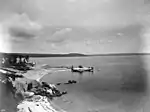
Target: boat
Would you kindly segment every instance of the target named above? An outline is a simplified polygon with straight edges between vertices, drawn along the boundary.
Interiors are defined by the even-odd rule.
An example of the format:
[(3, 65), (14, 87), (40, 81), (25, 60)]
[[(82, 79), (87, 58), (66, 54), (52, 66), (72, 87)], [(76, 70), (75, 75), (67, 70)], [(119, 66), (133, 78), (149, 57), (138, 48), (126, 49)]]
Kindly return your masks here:
[(72, 66), (71, 69), (72, 72), (77, 72), (81, 73), (86, 72), (93, 72), (94, 70), (94, 68), (92, 67), (84, 67), (80, 65), (81, 66), (75, 67)]

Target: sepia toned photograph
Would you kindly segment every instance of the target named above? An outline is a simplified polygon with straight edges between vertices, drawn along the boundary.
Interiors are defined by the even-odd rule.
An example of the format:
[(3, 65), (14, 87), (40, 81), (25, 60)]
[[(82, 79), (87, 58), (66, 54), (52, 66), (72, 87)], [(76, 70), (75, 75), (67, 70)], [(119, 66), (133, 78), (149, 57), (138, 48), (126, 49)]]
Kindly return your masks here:
[(150, 112), (150, 30), (150, 0), (0, 0), (0, 112)]

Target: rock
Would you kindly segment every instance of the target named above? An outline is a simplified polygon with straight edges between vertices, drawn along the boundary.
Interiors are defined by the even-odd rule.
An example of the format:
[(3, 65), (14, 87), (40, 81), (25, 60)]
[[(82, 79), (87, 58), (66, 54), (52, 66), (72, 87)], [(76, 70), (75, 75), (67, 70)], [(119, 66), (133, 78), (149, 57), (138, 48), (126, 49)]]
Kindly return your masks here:
[(34, 95), (34, 92), (24, 92), (24, 96), (26, 97), (30, 97)]
[[(24, 76), (13, 74), (12, 74), (7, 71), (7, 73), (3, 70), (0, 71), (1, 72), (6, 75), (7, 75), (7, 83), (9, 83), (12, 92), (16, 98), (19, 96), (21, 96), (21, 99), (18, 101), (22, 100), (22, 102), (17, 106), (18, 110), (18, 112), (65, 112), (61, 110), (59, 111), (58, 111), (53, 108), (51, 104), (48, 100), (52, 100), (54, 96), (55, 97), (59, 97), (65, 94), (67, 94), (67, 92), (65, 91), (61, 93), (56, 87), (54, 84), (49, 84), (45, 82), (43, 82), (41, 83), (35, 80), (30, 79)], [(0, 110), (1, 112), (5, 112), (2, 110)], [(19, 78), (15, 79), (17, 77)], [(16, 77), (14, 78), (12, 77)]]
[(49, 90), (46, 91), (51, 94), (52, 96), (53, 92), (50, 88)]
[(55, 85), (61, 85), (63, 83), (58, 83)]

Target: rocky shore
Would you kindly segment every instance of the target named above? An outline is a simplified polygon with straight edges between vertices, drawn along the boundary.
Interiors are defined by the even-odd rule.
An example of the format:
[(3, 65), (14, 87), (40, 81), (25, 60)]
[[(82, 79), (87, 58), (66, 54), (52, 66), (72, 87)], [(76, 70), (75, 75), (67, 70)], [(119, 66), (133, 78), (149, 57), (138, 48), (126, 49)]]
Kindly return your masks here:
[[(46, 72), (38, 72), (37, 73), (34, 79), (34, 74), (32, 74), (31, 78), (28, 78), (31, 76), (27, 76), (27, 72), (25, 73), (17, 72), (19, 71), (15, 72), (14, 71), (2, 68), (0, 69), (1, 79), (1, 83), (5, 84), (9, 84), (11, 87), (11, 92), (13, 93), (13, 97), (16, 99), (19, 99), (19, 102), (16, 108), (17, 110), (17, 112), (63, 112), (65, 111), (61, 109), (57, 109), (52, 106), (52, 102), (53, 98), (58, 97), (60, 97), (68, 92), (65, 92), (67, 91), (61, 92), (57, 89), (55, 85), (46, 83), (47, 82), (42, 82), (39, 80), (41, 76), (46, 74)], [(37, 81), (36, 79), (39, 77), (39, 78)], [(34, 73), (35, 71), (32, 72)], [(41, 71), (40, 69), (39, 71)], [(30, 73), (32, 73), (31, 71)]]

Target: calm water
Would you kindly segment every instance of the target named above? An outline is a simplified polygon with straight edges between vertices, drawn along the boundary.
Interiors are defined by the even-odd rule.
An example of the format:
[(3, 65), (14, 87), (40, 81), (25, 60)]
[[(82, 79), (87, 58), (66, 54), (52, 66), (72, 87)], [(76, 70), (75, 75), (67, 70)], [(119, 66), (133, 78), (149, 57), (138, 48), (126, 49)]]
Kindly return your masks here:
[(62, 108), (70, 112), (88, 112), (86, 111), (95, 112), (142, 112), (144, 109), (144, 112), (149, 112), (150, 108), (149, 107), (150, 102), (148, 98), (149, 98), (148, 85), (149, 80), (148, 73), (148, 60), (150, 59), (148, 56), (144, 57), (138, 56), (121, 56), (119, 57), (112, 56), (108, 57), (97, 57), (63, 58), (47, 58), (36, 61), (40, 64), (46, 63), (52, 66), (69, 66), (73, 65), (94, 66), (95, 70), (93, 74), (91, 73), (85, 73), (81, 74), (75, 73), (71, 73), (70, 71), (62, 72), (57, 73), (48, 75), (43, 77), (43, 81), (44, 80), (51, 83), (62, 82), (72, 79), (76, 80), (80, 83), (72, 85), (65, 85), (58, 87), (62, 90), (67, 90), (68, 93), (63, 100), (63, 98), (59, 98), (54, 102)]
[[(72, 73), (69, 71), (65, 71), (59, 72), (52, 74), (47, 75), (42, 78), (42, 80), (52, 83), (56, 84), (58, 82), (66, 82), (71, 79), (78, 81), (78, 84), (68, 85), (62, 85), (58, 87), (61, 90), (67, 90), (69, 93), (61, 98), (58, 98), (54, 101), (59, 107), (64, 109), (69, 112), (149, 112), (150, 108), (149, 91), (149, 66), (150, 56), (142, 57), (144, 56), (122, 56), (118, 57), (112, 56), (107, 56), (103, 57), (88, 57), (54, 58), (36, 58), (32, 59), (35, 60), (39, 66), (45, 64), (52, 66), (69, 66), (73, 65), (76, 66), (80, 65), (87, 66), (94, 66), (94, 73), (86, 73), (80, 74), (76, 73)], [(1, 95), (3, 107), (13, 106), (8, 110), (11, 112), (10, 110), (13, 109), (17, 101), (13, 99), (11, 94), (7, 86), (3, 87), (3, 89), (1, 85), (1, 91), (3, 91)]]

